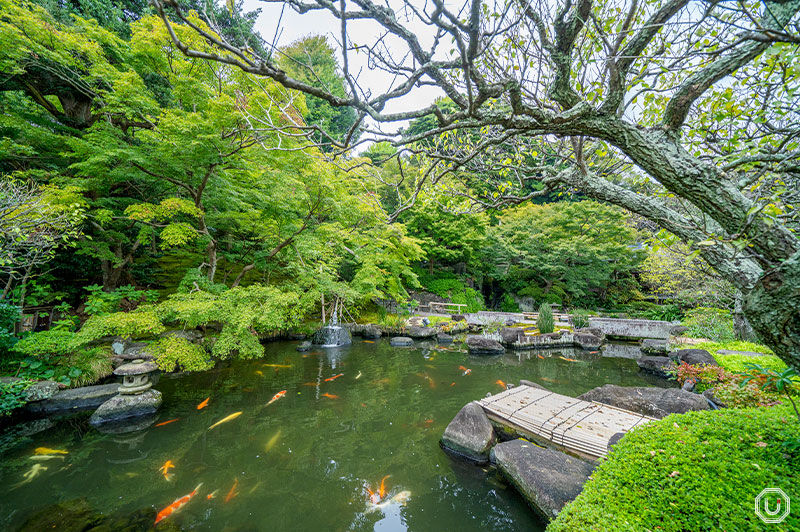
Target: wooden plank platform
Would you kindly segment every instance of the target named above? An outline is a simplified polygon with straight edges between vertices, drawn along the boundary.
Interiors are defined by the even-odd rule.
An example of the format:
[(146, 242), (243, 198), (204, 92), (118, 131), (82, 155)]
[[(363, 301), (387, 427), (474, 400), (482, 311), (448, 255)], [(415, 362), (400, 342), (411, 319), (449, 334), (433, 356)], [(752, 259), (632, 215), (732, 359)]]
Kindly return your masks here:
[(541, 439), (569, 451), (595, 459), (607, 455), (610, 438), (620, 432), (628, 432), (637, 426), (653, 420), (652, 418), (621, 409), (598, 403), (585, 401), (527, 386), (522, 385), (478, 401), (489, 418), (495, 422)]

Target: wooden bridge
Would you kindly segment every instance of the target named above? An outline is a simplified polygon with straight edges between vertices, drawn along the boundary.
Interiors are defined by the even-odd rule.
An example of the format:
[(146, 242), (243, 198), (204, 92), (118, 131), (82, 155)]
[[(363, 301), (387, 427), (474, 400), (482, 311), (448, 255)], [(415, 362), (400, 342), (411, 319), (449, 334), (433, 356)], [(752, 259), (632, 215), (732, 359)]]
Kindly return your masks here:
[(525, 385), (520, 385), (493, 396), (482, 399), (479, 403), (493, 423), (507, 427), (520, 434), (583, 457), (596, 459), (607, 455), (610, 440), (615, 434), (627, 432), (638, 426), (655, 419), (625, 410), (593, 402), (588, 402)]

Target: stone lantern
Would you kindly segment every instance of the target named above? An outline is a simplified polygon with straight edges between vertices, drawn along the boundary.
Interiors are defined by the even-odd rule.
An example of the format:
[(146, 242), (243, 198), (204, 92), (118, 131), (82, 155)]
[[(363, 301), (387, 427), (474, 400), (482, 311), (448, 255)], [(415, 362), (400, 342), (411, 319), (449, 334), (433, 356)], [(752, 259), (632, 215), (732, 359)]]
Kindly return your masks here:
[(114, 374), (123, 377), (123, 382), (119, 389), (120, 395), (136, 395), (141, 394), (152, 387), (152, 383), (149, 376), (158, 369), (155, 363), (141, 359), (137, 359), (131, 362), (121, 365), (113, 371)]

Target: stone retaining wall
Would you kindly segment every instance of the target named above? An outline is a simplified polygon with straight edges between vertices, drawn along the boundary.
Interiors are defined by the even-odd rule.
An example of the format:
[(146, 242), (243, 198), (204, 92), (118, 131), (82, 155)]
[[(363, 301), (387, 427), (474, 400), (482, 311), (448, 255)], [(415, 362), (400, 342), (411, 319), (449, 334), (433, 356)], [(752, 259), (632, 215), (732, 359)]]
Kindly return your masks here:
[(597, 318), (589, 318), (589, 326), (593, 328), (600, 328), (607, 337), (632, 340), (649, 338), (656, 339), (668, 339), (670, 336), (670, 330), (673, 326), (671, 322), (664, 321), (629, 319)]

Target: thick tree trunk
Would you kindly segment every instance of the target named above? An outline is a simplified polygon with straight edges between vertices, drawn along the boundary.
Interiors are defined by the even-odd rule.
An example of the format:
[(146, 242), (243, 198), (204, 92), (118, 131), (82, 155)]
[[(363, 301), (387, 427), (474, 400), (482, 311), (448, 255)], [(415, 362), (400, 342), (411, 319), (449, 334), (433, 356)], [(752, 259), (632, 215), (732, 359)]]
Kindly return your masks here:
[(760, 340), (767, 345), (790, 366), (800, 370), (800, 253), (796, 253), (781, 265), (766, 273), (749, 293), (744, 294), (744, 312)]
[(756, 340), (755, 332), (744, 314), (743, 303), (743, 295), (737, 291), (735, 298), (735, 303), (733, 315), (733, 322), (734, 334), (738, 340), (743, 341), (752, 342)]

